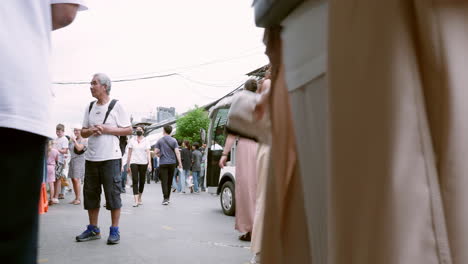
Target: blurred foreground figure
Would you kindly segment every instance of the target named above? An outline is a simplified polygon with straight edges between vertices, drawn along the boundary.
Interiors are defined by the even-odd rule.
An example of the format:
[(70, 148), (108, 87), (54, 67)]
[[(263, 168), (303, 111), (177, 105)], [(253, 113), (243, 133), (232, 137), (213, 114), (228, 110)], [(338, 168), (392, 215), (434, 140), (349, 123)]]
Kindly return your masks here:
[(466, 103), (468, 79), (468, 30), (468, 1), (441, 0), (437, 1), (334, 1), (330, 1), (329, 64), (330, 179), (330, 263), (366, 263), (459, 264), (468, 263), (468, 193), (465, 188), (468, 184), (468, 165), (465, 155), (468, 151), (468, 107)]
[[(459, 264), (468, 263), (468, 194), (464, 189), (468, 184), (468, 163), (463, 159), (468, 150), (468, 106), (465, 102), (468, 64), (468, 1), (443, 0), (435, 1), (401, 0), (379, 1), (364, 0), (348, 1), (302, 1), (285, 17), (266, 25), (267, 52), (273, 66), (271, 106), (273, 141), (272, 160), (286, 160), (287, 164), (274, 162), (268, 185), (262, 251), (262, 263), (399, 264)], [(293, 126), (293, 144), (289, 133), (280, 127)]]
[(49, 75), (50, 39), (50, 31), (64, 27), (71, 23), (74, 19), (78, 9), (86, 9), (79, 0), (56, 0), (46, 1), (24, 0), (7, 0), (2, 2), (0, 9), (0, 60), (2, 64), (0, 71), (0, 137), (5, 139), (0, 149), (0, 169), (5, 187), (2, 191), (2, 197), (7, 198), (2, 204), (3, 216), (0, 221), (0, 258), (3, 263), (36, 263), (38, 231), (38, 209), (40, 190), (40, 186), (45, 174), (45, 158), (47, 139), (54, 137), (52, 121), (50, 117), (52, 96), (50, 88), (51, 84)]

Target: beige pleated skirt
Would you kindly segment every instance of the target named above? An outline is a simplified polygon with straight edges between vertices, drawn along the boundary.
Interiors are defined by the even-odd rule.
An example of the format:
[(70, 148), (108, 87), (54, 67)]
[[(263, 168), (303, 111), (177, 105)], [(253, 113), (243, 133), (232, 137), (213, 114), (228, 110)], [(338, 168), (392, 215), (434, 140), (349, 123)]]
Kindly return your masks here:
[(468, 1), (444, 0), (357, 0), (351, 1), (331, 0), (330, 13), (328, 73), (329, 87), (329, 156), (330, 172), (329, 236), (330, 240), (328, 256), (330, 264), (467, 264), (468, 257), (468, 147)]

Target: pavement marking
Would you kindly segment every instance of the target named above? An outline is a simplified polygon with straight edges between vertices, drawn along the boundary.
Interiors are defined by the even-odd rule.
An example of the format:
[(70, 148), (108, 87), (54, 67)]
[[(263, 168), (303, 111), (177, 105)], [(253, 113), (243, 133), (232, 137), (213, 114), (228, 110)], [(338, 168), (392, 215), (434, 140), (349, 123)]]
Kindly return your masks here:
[(199, 241), (203, 244), (206, 244), (214, 246), (225, 247), (232, 247), (237, 248), (250, 249), (250, 247), (249, 246), (237, 245), (233, 245), (216, 242), (203, 241)]
[(44, 263), (48, 262), (48, 259), (38, 259), (37, 263)]
[(162, 226), (163, 229), (170, 231), (174, 231), (175, 229), (169, 226)]

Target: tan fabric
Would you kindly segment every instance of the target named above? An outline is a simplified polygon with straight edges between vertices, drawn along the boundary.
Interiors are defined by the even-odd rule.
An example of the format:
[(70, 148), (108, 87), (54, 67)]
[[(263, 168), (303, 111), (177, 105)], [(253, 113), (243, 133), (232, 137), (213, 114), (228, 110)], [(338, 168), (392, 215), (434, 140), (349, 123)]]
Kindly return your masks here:
[(254, 224), (252, 234), (251, 247), (251, 251), (256, 254), (261, 252), (261, 243), (263, 232), (263, 225), (265, 209), (265, 203), (267, 178), (269, 173), (268, 169), (270, 154), (270, 146), (266, 144), (258, 144), (257, 159), (257, 176), (258, 178), (256, 196), (256, 204), (254, 220)]
[(237, 144), (236, 151), (236, 179), (235, 198), (236, 206), (235, 225), (235, 229), (244, 233), (252, 231), (253, 227), (255, 212), (256, 195), (257, 185), (257, 165), (256, 161), (257, 149), (257, 143), (249, 139), (240, 137)]
[(468, 184), (468, 163), (465, 159), (468, 148), (468, 106), (466, 102), (468, 79), (468, 1), (392, 0), (383, 1), (369, 0), (356, 0), (352, 1), (330, 0), (329, 68), (330, 144), (330, 236), (329, 255), (331, 264), (396, 264), (468, 264), (468, 193), (465, 189)]
[(270, 99), (270, 110), (272, 125), (272, 139), (270, 173), (267, 182), (263, 241), (262, 239), (261, 262), (270, 264), (283, 263), (310, 263), (308, 237), (303, 235), (308, 233), (305, 214), (303, 194), (301, 186), (301, 180), (298, 167), (294, 131), (292, 124), (289, 98), (284, 79), (284, 70), (281, 59), (281, 52), (280, 29), (270, 29), (265, 31), (265, 41), (267, 45), (267, 54), (272, 65), (272, 83)]

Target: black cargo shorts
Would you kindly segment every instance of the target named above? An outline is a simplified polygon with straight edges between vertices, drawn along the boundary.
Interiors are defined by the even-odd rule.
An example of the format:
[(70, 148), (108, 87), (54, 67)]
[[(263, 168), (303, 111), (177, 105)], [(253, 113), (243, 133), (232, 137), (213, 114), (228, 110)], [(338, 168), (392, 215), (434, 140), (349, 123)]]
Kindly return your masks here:
[(84, 209), (86, 210), (100, 208), (102, 187), (103, 186), (106, 202), (106, 210), (120, 209), (122, 206), (120, 195), (122, 191), (121, 176), (121, 159), (114, 159), (116, 160), (96, 161), (90, 161), (86, 160), (85, 167), (85, 172), (83, 193), (84, 197)]

